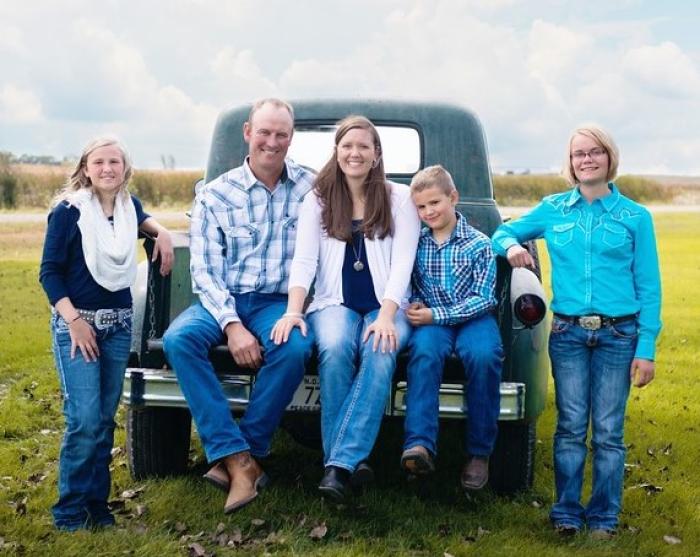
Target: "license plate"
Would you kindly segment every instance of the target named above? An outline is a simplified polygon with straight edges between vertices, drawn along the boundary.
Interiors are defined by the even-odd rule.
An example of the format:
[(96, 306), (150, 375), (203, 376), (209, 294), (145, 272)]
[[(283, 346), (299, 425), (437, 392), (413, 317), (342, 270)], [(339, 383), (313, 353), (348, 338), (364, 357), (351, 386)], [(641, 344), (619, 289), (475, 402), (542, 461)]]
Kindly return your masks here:
[(305, 376), (297, 389), (291, 402), (286, 410), (296, 411), (315, 412), (320, 412), (320, 381), (318, 376)]

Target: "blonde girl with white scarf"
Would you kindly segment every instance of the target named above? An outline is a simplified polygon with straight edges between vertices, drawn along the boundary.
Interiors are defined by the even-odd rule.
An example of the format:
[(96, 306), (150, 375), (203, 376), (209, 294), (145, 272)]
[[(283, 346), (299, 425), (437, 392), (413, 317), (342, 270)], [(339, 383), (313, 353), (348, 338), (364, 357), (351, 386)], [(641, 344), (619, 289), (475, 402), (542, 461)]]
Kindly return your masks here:
[(132, 305), (130, 289), (136, 275), (136, 241), (139, 229), (155, 237), (154, 260), (160, 256), (160, 274), (168, 274), (174, 261), (170, 233), (154, 219), (144, 212), (138, 199), (128, 193), (127, 186), (133, 170), (125, 147), (114, 137), (98, 137), (86, 146), (65, 187), (57, 196), (49, 216), (40, 271), (40, 280), (52, 307), (51, 327), (53, 350), (63, 395), (66, 427), (59, 460), (59, 499), (52, 509), (55, 527), (71, 531), (83, 528), (114, 525), (114, 518), (107, 506), (111, 480), (109, 470), (116, 412), (130, 348)]

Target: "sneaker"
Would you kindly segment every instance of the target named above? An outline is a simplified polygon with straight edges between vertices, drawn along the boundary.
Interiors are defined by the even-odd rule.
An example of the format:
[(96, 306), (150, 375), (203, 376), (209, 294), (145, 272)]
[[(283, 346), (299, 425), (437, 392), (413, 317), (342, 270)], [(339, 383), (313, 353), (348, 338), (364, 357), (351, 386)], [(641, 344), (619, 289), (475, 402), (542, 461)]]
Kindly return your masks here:
[(429, 451), (423, 446), (418, 445), (405, 450), (402, 454), (400, 464), (402, 469), (410, 474), (417, 475), (426, 475), (432, 473), (435, 469), (433, 461)]

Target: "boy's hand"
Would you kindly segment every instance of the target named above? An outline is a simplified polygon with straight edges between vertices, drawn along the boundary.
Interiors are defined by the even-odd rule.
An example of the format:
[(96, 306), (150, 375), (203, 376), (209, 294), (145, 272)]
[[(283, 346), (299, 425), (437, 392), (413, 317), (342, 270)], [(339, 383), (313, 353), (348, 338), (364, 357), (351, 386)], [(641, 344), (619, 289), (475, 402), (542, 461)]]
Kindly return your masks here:
[(406, 315), (409, 322), (414, 326), (425, 325), (433, 323), (432, 311), (423, 304), (419, 302), (413, 302), (406, 311)]

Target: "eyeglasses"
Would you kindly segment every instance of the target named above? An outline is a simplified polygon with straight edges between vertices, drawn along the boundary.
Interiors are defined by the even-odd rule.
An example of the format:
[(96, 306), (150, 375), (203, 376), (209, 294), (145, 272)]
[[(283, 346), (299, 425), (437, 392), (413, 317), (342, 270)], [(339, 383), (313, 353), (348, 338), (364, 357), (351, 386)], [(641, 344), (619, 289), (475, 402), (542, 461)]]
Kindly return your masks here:
[(579, 150), (575, 151), (571, 154), (571, 159), (576, 161), (580, 161), (585, 160), (586, 157), (590, 157), (592, 159), (599, 159), (608, 154), (604, 148), (596, 147), (587, 152)]

